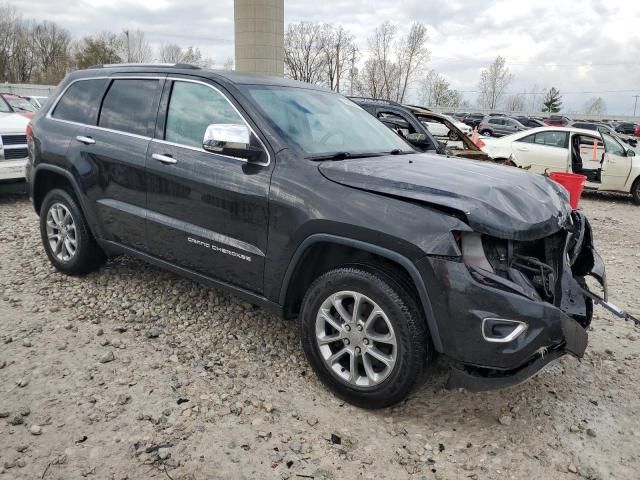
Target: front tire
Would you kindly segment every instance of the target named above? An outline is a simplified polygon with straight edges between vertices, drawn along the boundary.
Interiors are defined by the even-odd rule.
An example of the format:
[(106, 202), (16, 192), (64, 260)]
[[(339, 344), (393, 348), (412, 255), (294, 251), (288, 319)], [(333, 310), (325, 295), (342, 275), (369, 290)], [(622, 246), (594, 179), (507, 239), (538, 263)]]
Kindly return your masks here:
[(314, 281), (304, 297), (299, 322), (302, 344), (307, 358), (320, 380), (339, 397), (359, 407), (376, 409), (390, 406), (404, 399), (421, 381), (427, 367), (432, 361), (433, 349), (422, 311), (414, 298), (401, 283), (381, 273), (366, 270), (360, 267), (344, 267), (326, 273)]
[(50, 261), (58, 271), (71, 275), (78, 275), (88, 273), (97, 269), (103, 264), (106, 258), (103, 252), (97, 244), (75, 199), (70, 193), (62, 189), (52, 189), (45, 197), (40, 208), (40, 230), (42, 242), (46, 253)]
[(492, 131), (490, 130), (483, 130), (479, 133), (485, 136), (490, 137), (492, 136)]

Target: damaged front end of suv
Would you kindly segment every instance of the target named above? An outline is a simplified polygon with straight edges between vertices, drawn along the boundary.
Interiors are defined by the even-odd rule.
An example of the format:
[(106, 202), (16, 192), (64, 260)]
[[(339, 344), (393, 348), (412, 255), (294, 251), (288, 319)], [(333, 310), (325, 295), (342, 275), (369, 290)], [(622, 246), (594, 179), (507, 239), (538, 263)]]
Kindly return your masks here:
[[(471, 232), (456, 232), (455, 236), (462, 255), (462, 262), (468, 270), (475, 283), (483, 287), (484, 305), (495, 305), (486, 312), (478, 312), (483, 343), (501, 353), (503, 358), (512, 357), (508, 362), (492, 366), (460, 362), (455, 362), (447, 386), (451, 388), (462, 387), (476, 391), (516, 384), (534, 374), (548, 363), (567, 353), (581, 359), (587, 346), (587, 330), (592, 320), (594, 304), (601, 305), (620, 317), (638, 322), (635, 318), (609, 303), (604, 263), (594, 247), (591, 227), (587, 218), (579, 211), (571, 211), (564, 219), (561, 229), (549, 236), (535, 240), (506, 240)], [(491, 290), (501, 291), (502, 295), (492, 298)], [(601, 290), (601, 294), (593, 292), (594, 286)], [(590, 288), (587, 278), (595, 279)]]

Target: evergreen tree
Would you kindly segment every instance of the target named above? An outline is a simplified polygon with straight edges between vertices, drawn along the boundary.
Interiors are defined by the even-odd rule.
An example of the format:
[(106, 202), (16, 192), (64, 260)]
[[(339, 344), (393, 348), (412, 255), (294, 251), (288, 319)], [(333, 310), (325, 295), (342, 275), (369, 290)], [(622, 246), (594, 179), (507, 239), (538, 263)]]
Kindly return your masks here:
[(559, 91), (555, 87), (551, 87), (545, 96), (543, 102), (543, 107), (542, 111), (545, 112), (556, 113), (560, 111), (562, 106), (562, 97)]

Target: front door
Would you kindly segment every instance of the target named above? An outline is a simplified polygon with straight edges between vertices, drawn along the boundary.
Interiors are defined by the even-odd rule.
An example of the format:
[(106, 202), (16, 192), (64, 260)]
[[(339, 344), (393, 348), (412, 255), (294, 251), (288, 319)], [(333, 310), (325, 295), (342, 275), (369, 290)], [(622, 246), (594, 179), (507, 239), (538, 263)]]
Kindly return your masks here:
[[(242, 159), (208, 152), (202, 148), (205, 131), (210, 124), (249, 125), (221, 89), (211, 84), (185, 78), (169, 80), (165, 86), (156, 137), (151, 143), (146, 159), (148, 190), (147, 236), (151, 254), (173, 264), (257, 293), (263, 292), (264, 255), (267, 249), (268, 214), (268, 190), (273, 163), (251, 164)], [(252, 133), (254, 142), (262, 142)]]
[(620, 191), (624, 188), (631, 170), (632, 158), (627, 156), (626, 150), (619, 141), (609, 134), (604, 132), (600, 132), (604, 142), (605, 151), (604, 160), (602, 164), (601, 183), (601, 190), (615, 190)]

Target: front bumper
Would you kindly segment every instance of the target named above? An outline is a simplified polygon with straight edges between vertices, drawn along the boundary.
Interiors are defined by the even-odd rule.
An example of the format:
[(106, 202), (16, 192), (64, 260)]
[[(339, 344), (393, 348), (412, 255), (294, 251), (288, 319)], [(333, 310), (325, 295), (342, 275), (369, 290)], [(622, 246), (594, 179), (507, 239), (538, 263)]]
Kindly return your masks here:
[(25, 170), (27, 163), (27, 158), (22, 159), (10, 160), (0, 160), (0, 181), (12, 181), (25, 180)]
[[(606, 300), (606, 280), (603, 263), (593, 248), (590, 228), (585, 218), (578, 233), (567, 235), (565, 251), (553, 256), (558, 259), (566, 259), (558, 271), (557, 288), (555, 300), (543, 301), (536, 292), (505, 279), (501, 283), (487, 282), (475, 274), (474, 268), (454, 259), (425, 257), (417, 264), (427, 286), (442, 351), (453, 363), (448, 388), (463, 387), (473, 391), (510, 386), (519, 383), (533, 375), (550, 362), (566, 354), (581, 358), (586, 350), (588, 337), (586, 329), (591, 319), (593, 303), (600, 303), (587, 289), (584, 276), (592, 275), (602, 284)], [(526, 326), (515, 337), (506, 336), (502, 339), (488, 335), (483, 323), (496, 320)], [(494, 280), (501, 279), (493, 275)]]
[(537, 352), (531, 360), (518, 368), (507, 370), (502, 370), (465, 365), (453, 366), (446, 386), (448, 389), (463, 388), (475, 392), (508, 387), (521, 383), (534, 375), (548, 364), (568, 353), (579, 358), (583, 356), (588, 340), (587, 332), (573, 320), (565, 316), (560, 321), (565, 343), (549, 350)]

